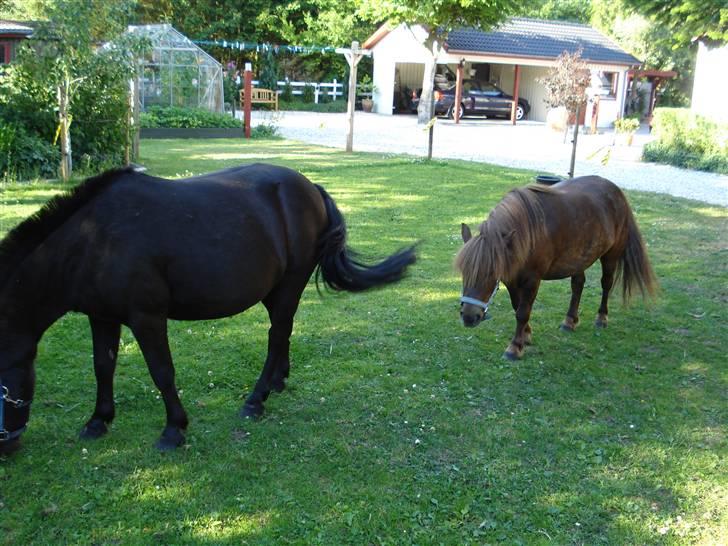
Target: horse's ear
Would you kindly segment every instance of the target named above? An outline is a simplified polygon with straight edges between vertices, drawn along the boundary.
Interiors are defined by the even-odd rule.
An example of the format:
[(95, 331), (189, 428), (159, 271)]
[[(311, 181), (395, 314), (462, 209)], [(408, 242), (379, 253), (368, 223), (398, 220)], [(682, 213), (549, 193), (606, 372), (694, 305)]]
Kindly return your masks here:
[(461, 232), (462, 238), (465, 243), (472, 238), (472, 234), (470, 229), (468, 225), (464, 223), (461, 223)]

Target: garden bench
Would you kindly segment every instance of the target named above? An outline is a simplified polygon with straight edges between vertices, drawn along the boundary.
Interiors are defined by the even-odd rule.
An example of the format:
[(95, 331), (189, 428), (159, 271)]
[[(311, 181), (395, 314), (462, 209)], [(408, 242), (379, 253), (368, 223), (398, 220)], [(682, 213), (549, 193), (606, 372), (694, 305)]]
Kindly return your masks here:
[[(251, 104), (268, 104), (273, 105), (275, 110), (278, 111), (278, 96), (277, 91), (263, 88), (252, 88), (251, 93)], [(240, 95), (240, 104), (244, 106), (245, 94), (245, 90), (241, 88)]]

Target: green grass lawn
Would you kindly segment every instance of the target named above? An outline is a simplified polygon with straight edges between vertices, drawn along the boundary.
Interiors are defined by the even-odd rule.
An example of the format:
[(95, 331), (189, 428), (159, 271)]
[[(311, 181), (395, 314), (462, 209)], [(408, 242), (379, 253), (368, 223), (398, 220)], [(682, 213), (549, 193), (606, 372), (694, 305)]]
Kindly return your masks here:
[[(626, 309), (612, 299), (609, 328), (599, 332), (591, 325), (599, 303), (599, 266), (588, 271), (580, 327), (570, 336), (557, 329), (568, 305), (569, 280), (543, 283), (532, 316), (535, 343), (520, 362), (500, 358), (516, 325), (506, 292), (497, 295), (492, 320), (471, 331), (461, 327), (458, 315), (459, 277), (452, 267), (462, 220), (476, 225), (510, 188), (530, 182), (533, 173), (480, 164), (341, 152), (285, 141), (144, 141), (141, 160), (155, 176), (180, 177), (256, 160), (292, 166), (328, 189), (347, 218), (351, 246), (374, 258), (421, 239), (419, 259), (408, 278), (396, 286), (369, 293), (318, 295), (312, 285), (305, 292), (292, 335), (290, 389), (269, 399), (263, 420), (245, 423), (236, 415), (261, 369), (266, 350), (267, 318), (261, 305), (228, 320), (170, 324), (170, 342), (176, 364), (178, 386), (191, 420), (185, 448), (162, 455), (152, 447), (164, 423), (164, 409), (132, 335), (125, 329), (116, 378), (117, 417), (109, 435), (95, 442), (80, 441), (76, 435), (92, 411), (95, 395), (89, 327), (84, 315), (67, 315), (49, 330), (38, 348), (36, 401), (22, 451), (0, 462), (0, 542), (7, 544), (591, 544), (724, 544), (728, 542), (727, 386), (728, 214), (725, 208), (655, 194), (628, 192), (661, 285), (661, 296), (651, 308), (637, 303)], [(62, 188), (58, 184), (4, 186), (0, 195), (0, 233), (6, 232)]]

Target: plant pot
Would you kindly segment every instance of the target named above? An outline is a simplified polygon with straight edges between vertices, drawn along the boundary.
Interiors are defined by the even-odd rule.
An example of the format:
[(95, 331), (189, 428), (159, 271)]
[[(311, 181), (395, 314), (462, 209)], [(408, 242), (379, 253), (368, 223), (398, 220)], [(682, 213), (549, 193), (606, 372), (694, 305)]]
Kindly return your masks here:
[(373, 106), (373, 101), (370, 99), (362, 99), (361, 103), (362, 107), (363, 112), (372, 112)]

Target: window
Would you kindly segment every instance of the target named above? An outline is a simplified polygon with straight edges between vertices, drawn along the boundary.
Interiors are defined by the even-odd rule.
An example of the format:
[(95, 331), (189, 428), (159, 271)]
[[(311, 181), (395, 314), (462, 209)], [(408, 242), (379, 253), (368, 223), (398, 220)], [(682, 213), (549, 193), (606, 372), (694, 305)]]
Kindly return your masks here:
[(599, 90), (599, 94), (604, 98), (616, 98), (617, 92), (618, 79), (619, 74), (616, 72), (607, 72), (599, 71), (597, 74), (597, 86)]

